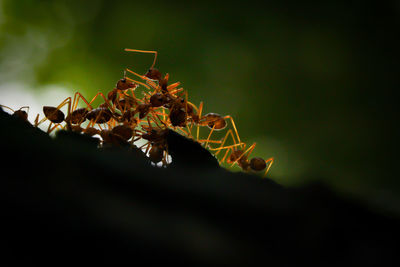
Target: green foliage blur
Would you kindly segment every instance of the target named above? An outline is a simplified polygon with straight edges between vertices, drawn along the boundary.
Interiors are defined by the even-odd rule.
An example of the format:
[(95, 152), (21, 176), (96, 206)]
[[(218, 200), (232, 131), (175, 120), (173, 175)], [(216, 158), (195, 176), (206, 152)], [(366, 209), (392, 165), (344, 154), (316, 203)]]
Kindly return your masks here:
[(71, 93), (78, 91), (89, 97), (99, 91), (106, 92), (114, 87), (126, 67), (143, 74), (152, 63), (153, 55), (124, 52), (124, 48), (157, 50), (159, 55), (156, 67), (170, 74), (170, 81), (180, 81), (194, 104), (204, 100), (206, 111), (233, 115), (244, 143), (258, 143), (253, 155), (267, 158), (276, 157), (269, 175), (280, 184), (297, 185), (315, 179), (328, 183), (338, 190), (364, 197), (375, 203), (398, 207), (400, 187), (397, 179), (394, 141), (398, 134), (394, 126), (396, 102), (392, 95), (393, 90), (398, 88), (396, 70), (398, 51), (399, 5), (391, 2), (371, 4), (360, 1), (282, 1), (258, 2), (202, 1), (196, 4), (183, 1), (104, 1), (57, 0), (49, 1), (21, 0), (0, 0), (0, 86), (15, 81), (27, 84), (38, 92), (46, 85), (54, 84), (67, 88)]

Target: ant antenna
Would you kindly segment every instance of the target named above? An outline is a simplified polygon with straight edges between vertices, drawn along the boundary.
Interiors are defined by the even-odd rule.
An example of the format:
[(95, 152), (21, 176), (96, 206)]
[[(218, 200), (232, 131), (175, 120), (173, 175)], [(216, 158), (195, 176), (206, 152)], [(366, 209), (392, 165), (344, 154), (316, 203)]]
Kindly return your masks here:
[(0, 104), (0, 107), (6, 108), (12, 111), (13, 112), (15, 112), (13, 109), (7, 106)]
[(156, 62), (157, 56), (157, 51), (152, 51), (142, 50), (130, 49), (126, 48), (125, 51), (132, 52), (147, 53), (151, 53), (155, 54), (154, 58), (153, 63), (150, 68), (150, 69), (154, 69), (153, 68)]
[[(13, 112), (17, 112), (15, 110), (5, 105), (0, 104), (0, 107), (3, 107), (8, 109)], [(17, 110), (17, 111), (20, 110), (25, 109), (23, 108), (27, 109), (28, 113), (29, 111), (29, 106), (22, 106), (22, 107)]]

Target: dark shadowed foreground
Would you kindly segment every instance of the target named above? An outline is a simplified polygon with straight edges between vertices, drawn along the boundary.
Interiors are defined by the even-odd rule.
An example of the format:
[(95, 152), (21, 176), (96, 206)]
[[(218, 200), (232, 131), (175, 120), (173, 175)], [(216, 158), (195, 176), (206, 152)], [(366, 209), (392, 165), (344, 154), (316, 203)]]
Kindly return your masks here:
[(93, 139), (61, 131), (54, 140), (26, 123), (0, 111), (2, 166), (2, 175), (0, 181), (0, 193), (2, 208), (1, 248), (2, 260), (36, 263), (50, 262), (56, 265), (65, 262), (107, 263), (170, 262), (186, 264), (195, 263), (238, 263), (245, 264), (260, 261), (268, 266), (283, 266), (303, 264), (317, 264), (321, 266), (336, 266), (351, 264), (361, 266), (378, 265), (385, 261), (395, 261), (397, 247), (390, 241), (398, 239), (399, 219), (372, 212), (362, 205), (337, 196), (324, 186), (315, 184), (302, 188), (284, 188), (269, 180), (242, 173), (231, 173), (220, 168), (214, 158), (198, 145), (172, 132), (168, 136), (169, 150), (174, 162), (168, 170), (152, 167), (139, 151), (122, 148), (99, 149)]

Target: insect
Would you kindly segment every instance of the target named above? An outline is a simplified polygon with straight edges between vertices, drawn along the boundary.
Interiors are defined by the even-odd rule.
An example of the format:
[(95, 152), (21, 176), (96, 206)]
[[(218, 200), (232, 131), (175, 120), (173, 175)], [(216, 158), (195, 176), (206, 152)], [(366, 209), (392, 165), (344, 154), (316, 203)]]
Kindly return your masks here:
[(232, 166), (236, 164), (245, 171), (261, 171), (265, 169), (264, 177), (265, 177), (272, 165), (274, 161), (274, 157), (271, 157), (266, 160), (260, 157), (254, 157), (250, 159), (250, 155), (253, 151), (257, 143), (253, 143), (250, 147), (246, 149), (246, 143), (237, 143), (232, 133), (230, 133), (232, 137), (233, 141), (233, 145), (224, 146), (226, 139), (227, 141), (228, 132), (223, 141), (220, 146), (221, 147), (215, 148), (209, 148), (213, 151), (216, 151), (215, 155), (218, 155), (221, 151), (225, 150), (225, 154), (220, 162), (220, 164), (225, 161)]
[[(201, 101), (198, 107), (189, 100), (188, 92), (182, 88), (180, 82), (170, 83), (170, 77), (169, 73), (164, 74), (155, 68), (158, 52), (148, 50), (126, 49), (124, 51), (142, 53), (153, 54), (154, 58), (150, 68), (142, 75), (127, 68), (124, 72), (123, 77), (117, 81), (115, 87), (105, 94), (99, 92), (89, 102), (78, 91), (73, 98), (68, 97), (57, 106), (43, 106), (44, 117), (40, 122), (37, 115), (35, 122), (35, 127), (47, 120), (51, 121), (47, 133), (57, 128), (61, 128), (95, 137), (100, 136), (101, 140), (99, 144), (103, 147), (114, 146), (129, 146), (136, 147), (135, 143), (140, 140), (144, 140), (144, 144), (140, 146), (151, 162), (165, 166), (169, 164), (169, 158), (167, 140), (168, 132), (172, 129), (197, 142), (205, 148), (214, 153), (215, 157), (220, 158), (219, 163), (237, 164), (244, 171), (256, 172), (265, 170), (264, 177), (274, 162), (273, 158), (264, 159), (259, 157), (249, 158), (255, 147), (255, 143), (248, 147), (240, 138), (234, 119), (229, 115), (222, 115), (211, 112), (203, 115), (203, 102)], [(102, 98), (103, 102), (95, 108), (93, 104), (98, 97)], [(22, 108), (13, 113), (25, 119)], [(200, 128), (208, 130), (206, 137), (200, 137)], [(87, 106), (78, 108), (78, 103), (82, 99)], [(68, 106), (66, 116), (62, 110), (64, 106)], [(215, 137), (220, 130), (222, 134), (220, 139)], [(127, 73), (135, 77), (127, 77)], [(196, 132), (192, 133), (195, 126)]]
[[(3, 105), (0, 104), (0, 107), (9, 109), (9, 110), (13, 112), (12, 116), (20, 119), (24, 121), (29, 123), (28, 118), (29, 106), (24, 106), (17, 110), (15, 110), (7, 106)], [(27, 111), (22, 110), (24, 109), (27, 109)]]
[(142, 129), (145, 131), (139, 136), (148, 142), (142, 146), (146, 147), (145, 154), (148, 154), (151, 162), (156, 163), (162, 161), (162, 166), (166, 166), (168, 164), (167, 159), (168, 153), (168, 149), (166, 140), (166, 136), (168, 132), (168, 128), (164, 128), (159, 125), (155, 120), (152, 120), (156, 123), (157, 127), (153, 127), (151, 123), (149, 118), (147, 118), (148, 125), (142, 125)]
[[(273, 157), (266, 160), (256, 157), (257, 158), (248, 159), (255, 146), (255, 143), (248, 149), (244, 151), (246, 144), (241, 142), (239, 134), (235, 123), (233, 119), (230, 115), (223, 116), (216, 113), (208, 113), (202, 116), (203, 106), (203, 102), (200, 102), (199, 108), (188, 101), (187, 92), (184, 93), (186, 97), (171, 97), (168, 93), (170, 88), (168, 88), (168, 74), (163, 78), (159, 70), (154, 68), (157, 57), (157, 51), (148, 51), (132, 49), (125, 49), (125, 51), (148, 53), (154, 53), (154, 58), (153, 63), (145, 75), (140, 75), (128, 69), (127, 71), (144, 80), (153, 88), (155, 92), (151, 98), (150, 104), (143, 104), (142, 109), (147, 111), (151, 105), (154, 107), (167, 107), (169, 110), (169, 126), (181, 128), (186, 127), (188, 122), (191, 122), (191, 126), (188, 132), (184, 132), (188, 137), (192, 137), (191, 132), (193, 125), (197, 125), (196, 140), (203, 143), (206, 148), (209, 142), (220, 143), (220, 147), (216, 149), (216, 156), (221, 151), (226, 150), (225, 154), (221, 162), (224, 162), (230, 152), (227, 162), (233, 165), (237, 163), (243, 170), (247, 171), (251, 170), (256, 171), (260, 171), (266, 169), (266, 175), (273, 162)], [(233, 129), (229, 129), (221, 141), (211, 139), (213, 132), (224, 130), (228, 125), (226, 120), (229, 120)], [(210, 131), (207, 138), (203, 140), (199, 138), (199, 127), (208, 127)], [(230, 136), (234, 144), (229, 146), (224, 146)], [(144, 111), (138, 110), (141, 114), (141, 118), (148, 114)], [(153, 82), (158, 82), (158, 85)]]

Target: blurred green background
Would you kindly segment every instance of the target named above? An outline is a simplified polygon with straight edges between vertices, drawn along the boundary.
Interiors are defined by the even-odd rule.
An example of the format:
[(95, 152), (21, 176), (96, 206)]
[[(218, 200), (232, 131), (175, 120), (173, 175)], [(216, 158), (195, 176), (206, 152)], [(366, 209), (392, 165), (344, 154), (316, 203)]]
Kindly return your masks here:
[[(345, 192), (391, 209), (399, 209), (400, 189), (397, 171), (397, 102), (393, 92), (398, 88), (398, 71), (399, 2), (369, 3), (362, 1), (281, 1), (259, 2), (203, 1), (196, 4), (183, 1), (89, 1), (67, 0), (40, 1), (26, 0), (0, 0), (0, 102), (11, 101), (17, 87), (30, 89), (30, 94), (44, 97), (50, 95), (53, 87), (67, 93), (61, 99), (78, 91), (89, 97), (99, 91), (106, 92), (114, 87), (116, 81), (122, 77), (124, 68), (128, 67), (143, 74), (152, 63), (152, 55), (123, 52), (124, 48), (157, 50), (159, 55), (156, 67), (170, 74), (171, 81), (180, 81), (194, 104), (204, 100), (205, 111), (233, 115), (241, 137), (246, 143), (258, 142), (253, 155), (266, 158), (274, 156), (276, 161), (269, 174), (271, 178), (284, 185), (297, 185), (316, 179), (330, 184), (340, 192)], [(45, 104), (58, 104), (42, 100)]]

